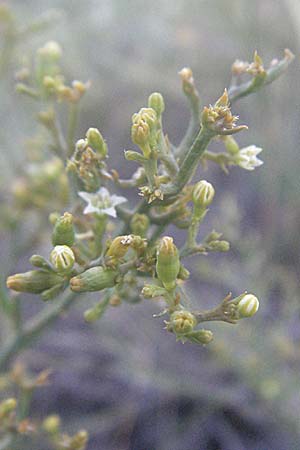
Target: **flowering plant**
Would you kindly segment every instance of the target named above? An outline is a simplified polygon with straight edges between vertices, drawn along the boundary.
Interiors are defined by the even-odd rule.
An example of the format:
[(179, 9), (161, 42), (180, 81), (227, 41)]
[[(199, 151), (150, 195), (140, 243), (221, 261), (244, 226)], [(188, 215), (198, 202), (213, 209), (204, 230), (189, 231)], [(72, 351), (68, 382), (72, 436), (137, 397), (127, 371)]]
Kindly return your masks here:
[[(2, 309), (17, 330), (0, 351), (0, 370), (5, 371), (10, 360), (23, 349), (63, 312), (71, 306), (75, 298), (83, 293), (102, 291), (102, 298), (84, 312), (84, 319), (88, 322), (99, 320), (108, 308), (147, 299), (159, 299), (160, 311), (157, 316), (165, 316), (165, 329), (179, 341), (205, 345), (213, 339), (212, 331), (200, 327), (203, 322), (220, 321), (232, 324), (254, 315), (260, 304), (255, 294), (245, 292), (233, 297), (225, 292), (223, 301), (208, 310), (192, 309), (183, 285), (190, 275), (184, 264), (185, 258), (206, 255), (212, 252), (227, 252), (230, 247), (229, 242), (222, 238), (222, 233), (212, 230), (200, 242), (198, 238), (199, 230), (215, 197), (215, 190), (211, 182), (199, 178), (197, 170), (200, 164), (217, 163), (226, 174), (233, 165), (251, 171), (263, 163), (257, 156), (263, 150), (253, 144), (241, 149), (233, 135), (248, 129), (246, 125), (238, 125), (238, 116), (233, 115), (231, 108), (237, 100), (259, 90), (279, 77), (292, 61), (293, 55), (287, 49), (282, 60), (273, 62), (267, 70), (256, 52), (252, 63), (237, 61), (232, 66), (232, 83), (214, 103), (202, 108), (191, 68), (185, 68), (180, 71), (182, 90), (190, 105), (191, 115), (187, 130), (180, 144), (176, 148), (164, 132), (163, 119), (165, 104), (163, 96), (157, 92), (151, 94), (145, 106), (132, 116), (131, 137), (137, 149), (124, 151), (125, 160), (133, 162), (139, 166), (130, 178), (122, 180), (113, 166), (107, 144), (98, 128), (89, 128), (82, 139), (76, 140), (79, 107), (91, 83), (78, 81), (66, 82), (60, 66), (62, 51), (58, 43), (52, 41), (37, 50), (33, 68), (25, 67), (18, 72), (17, 92), (28, 96), (41, 107), (38, 117), (39, 124), (47, 134), (49, 153), (42, 155), (40, 151), (43, 145), (36, 139), (32, 141), (29, 165), (12, 185), (11, 196), (14, 207), (12, 220), (18, 220), (33, 210), (46, 217), (50, 217), (52, 246), (49, 257), (33, 254), (29, 260), (34, 269), (8, 276), (1, 300)], [(24, 323), (20, 315), (19, 298), (14, 292), (35, 294), (48, 303), (38, 316)], [(8, 433), (13, 422), (15, 434), (21, 430), (15, 420), (16, 402), (10, 399), (0, 405), (0, 415), (5, 416), (4, 432)], [(87, 438), (85, 434), (66, 438), (66, 446), (57, 448), (84, 449)], [(126, 197), (112, 192), (133, 188), (142, 198), (133, 209)], [(166, 230), (171, 224), (184, 232), (185, 242), (180, 248)], [(53, 418), (44, 424), (47, 431), (58, 433), (58, 422)], [(223, 148), (219, 153), (208, 149), (213, 140)], [(67, 120), (59, 120), (67, 108)]]

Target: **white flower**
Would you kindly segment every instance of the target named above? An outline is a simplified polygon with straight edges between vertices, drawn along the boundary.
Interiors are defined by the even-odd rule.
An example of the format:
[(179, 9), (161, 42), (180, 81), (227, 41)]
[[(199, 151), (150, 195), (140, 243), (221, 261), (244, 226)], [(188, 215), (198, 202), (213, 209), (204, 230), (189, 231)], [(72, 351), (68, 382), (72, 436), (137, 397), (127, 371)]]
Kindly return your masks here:
[(93, 213), (104, 214), (108, 215), (115, 218), (117, 215), (115, 207), (116, 206), (127, 201), (125, 197), (114, 195), (110, 195), (109, 191), (106, 188), (102, 187), (95, 193), (81, 192), (77, 193), (80, 197), (88, 203), (83, 212), (85, 214)]
[(236, 164), (243, 168), (243, 169), (252, 171), (253, 170), (263, 164), (263, 160), (262, 162), (257, 156), (262, 150), (261, 148), (254, 146), (256, 145), (251, 145), (240, 150), (238, 154), (236, 156)]

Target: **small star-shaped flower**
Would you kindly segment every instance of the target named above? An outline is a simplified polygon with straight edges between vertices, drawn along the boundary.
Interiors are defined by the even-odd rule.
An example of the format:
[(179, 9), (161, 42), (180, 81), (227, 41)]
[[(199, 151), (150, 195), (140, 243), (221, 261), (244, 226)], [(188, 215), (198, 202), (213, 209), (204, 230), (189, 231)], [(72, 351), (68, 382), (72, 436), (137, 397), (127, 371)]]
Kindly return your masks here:
[(263, 164), (263, 160), (262, 162), (257, 156), (260, 152), (261, 154), (262, 149), (254, 145), (250, 145), (250, 146), (244, 148), (240, 150), (236, 157), (237, 161), (236, 163), (243, 169), (251, 171)]
[(115, 207), (118, 205), (127, 201), (125, 197), (114, 195), (110, 195), (109, 191), (105, 187), (101, 187), (96, 193), (80, 192), (77, 194), (88, 203), (83, 212), (85, 214), (95, 213), (108, 215), (115, 218), (117, 215)]

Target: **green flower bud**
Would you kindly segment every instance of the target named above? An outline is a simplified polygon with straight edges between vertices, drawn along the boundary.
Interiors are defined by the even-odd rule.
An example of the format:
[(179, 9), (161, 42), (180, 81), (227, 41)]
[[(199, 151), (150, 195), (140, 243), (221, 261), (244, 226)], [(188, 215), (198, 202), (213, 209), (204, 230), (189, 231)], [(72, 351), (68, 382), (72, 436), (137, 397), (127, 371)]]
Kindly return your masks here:
[(238, 144), (235, 139), (231, 136), (227, 136), (225, 137), (224, 138), (224, 144), (227, 151), (230, 155), (235, 155), (239, 153), (240, 149)]
[(97, 266), (87, 270), (80, 274), (75, 277), (71, 278), (70, 283), (70, 287), (72, 291), (77, 292), (99, 291), (109, 287), (113, 287), (116, 283), (116, 279), (118, 275), (117, 271), (110, 269), (105, 269), (101, 266)]
[(177, 334), (183, 334), (190, 333), (193, 329), (197, 323), (196, 317), (190, 312), (186, 310), (181, 310), (179, 311), (175, 311), (175, 312), (171, 314), (170, 319), (168, 326), (171, 330)]
[(17, 405), (17, 400), (14, 398), (8, 398), (0, 403), (0, 419), (2, 419), (6, 417), (12, 412), (16, 409)]
[(230, 247), (230, 243), (228, 241), (222, 240), (216, 240), (214, 241), (210, 241), (209, 244), (209, 249), (213, 251), (224, 252), (225, 252), (229, 251)]
[(191, 331), (193, 332), (187, 334), (186, 337), (188, 340), (194, 343), (205, 345), (209, 343), (213, 340), (213, 334), (210, 330), (200, 329), (201, 330)]
[(145, 237), (148, 229), (150, 225), (150, 221), (147, 215), (143, 214), (139, 214), (137, 213), (135, 214), (134, 214), (130, 222), (130, 227), (133, 233), (142, 237)]
[(149, 96), (148, 100), (148, 104), (149, 108), (152, 108), (156, 113), (158, 118), (159, 117), (160, 117), (164, 111), (165, 110), (165, 106), (163, 96), (159, 93), (153, 93)]
[(172, 290), (176, 285), (176, 281), (180, 268), (180, 264), (179, 253), (177, 248), (173, 242), (173, 238), (165, 236), (161, 239), (158, 246), (157, 253), (156, 271), (159, 279), (167, 290)]
[(150, 128), (148, 124), (144, 121), (140, 120), (138, 123), (134, 123), (132, 126), (131, 131), (131, 136), (132, 142), (136, 144), (141, 147), (143, 147), (148, 143), (150, 136)]
[(238, 311), (240, 318), (246, 318), (254, 316), (258, 310), (259, 306), (259, 301), (255, 295), (251, 294), (245, 294), (239, 302), (238, 305)]
[(80, 430), (82, 431), (77, 432), (73, 438), (71, 440), (69, 448), (73, 450), (85, 450), (88, 440), (88, 433), (84, 430)]
[(150, 284), (146, 284), (143, 288), (141, 293), (143, 296), (144, 297), (148, 299), (158, 297), (163, 296), (166, 294), (166, 290), (163, 288), (159, 286)]
[(66, 245), (70, 247), (74, 244), (75, 240), (75, 232), (73, 222), (73, 217), (71, 213), (65, 212), (63, 216), (59, 217), (55, 223), (52, 235), (52, 242), (54, 246), (59, 245)]
[(181, 263), (180, 268), (178, 275), (178, 278), (182, 280), (186, 280), (190, 277), (190, 273), (188, 269), (186, 269)]
[(100, 318), (104, 313), (108, 305), (106, 302), (101, 302), (97, 304), (94, 307), (89, 309), (84, 312), (84, 317), (86, 321), (90, 323), (95, 322), (95, 321), (100, 319)]
[(137, 113), (132, 116), (132, 120), (133, 124), (143, 122), (145, 123), (152, 129), (154, 125), (156, 125), (157, 120), (157, 116), (155, 110), (151, 108), (143, 108)]
[(134, 239), (134, 235), (122, 235), (115, 238), (110, 245), (106, 253), (106, 257), (111, 257), (117, 259), (122, 259), (125, 255), (128, 249), (132, 244)]
[(125, 150), (124, 153), (125, 159), (129, 161), (134, 161), (142, 164), (143, 163), (148, 159), (143, 156), (143, 155), (137, 152), (130, 150)]
[(98, 152), (103, 159), (107, 156), (107, 146), (101, 134), (97, 128), (89, 128), (86, 134), (86, 137), (88, 141), (88, 143), (93, 149), (94, 150)]
[(205, 209), (212, 203), (215, 193), (214, 187), (208, 182), (204, 180), (200, 180), (194, 187), (193, 191), (192, 198), (194, 205), (198, 208)]
[(60, 426), (60, 417), (57, 415), (51, 415), (47, 417), (46, 417), (44, 421), (43, 422), (43, 428), (47, 433), (52, 434), (56, 434), (59, 432)]
[(41, 268), (42, 269), (51, 270), (51, 266), (50, 265), (46, 259), (40, 255), (32, 255), (29, 260), (30, 263), (35, 267)]
[(50, 260), (56, 271), (63, 274), (71, 271), (74, 265), (75, 261), (75, 256), (71, 248), (65, 245), (59, 245), (55, 246), (50, 255)]
[(34, 270), (27, 272), (13, 275), (8, 277), (6, 283), (8, 288), (20, 292), (27, 292), (29, 293), (38, 294), (54, 286), (63, 282), (63, 278), (57, 274), (49, 271), (39, 270)]

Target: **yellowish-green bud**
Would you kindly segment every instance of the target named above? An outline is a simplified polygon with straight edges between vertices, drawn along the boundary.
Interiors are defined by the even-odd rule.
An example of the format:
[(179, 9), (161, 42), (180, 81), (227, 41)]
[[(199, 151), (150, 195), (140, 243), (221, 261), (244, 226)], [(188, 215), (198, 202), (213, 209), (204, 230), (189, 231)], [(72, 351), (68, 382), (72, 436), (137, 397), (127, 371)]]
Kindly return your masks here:
[(8, 398), (0, 403), (0, 417), (6, 416), (7, 415), (16, 409), (17, 405), (17, 400), (14, 398)]
[(179, 254), (178, 250), (176, 246), (173, 242), (173, 238), (165, 236), (160, 240), (157, 251), (157, 256), (156, 269), (157, 275), (159, 279), (167, 290), (171, 290), (175, 288), (176, 284), (176, 280), (180, 270), (180, 263)]
[(58, 245), (56, 246), (55, 246), (50, 255), (50, 260), (53, 266), (58, 273), (62, 273), (63, 274), (67, 273), (71, 271), (74, 265), (75, 261), (75, 256), (71, 248), (66, 245)]
[(54, 286), (63, 282), (63, 278), (56, 274), (52, 272), (41, 270), (34, 270), (27, 272), (13, 275), (8, 277), (6, 283), (8, 288), (20, 292), (27, 292), (29, 293), (38, 294)]
[(203, 329), (199, 329), (201, 330), (196, 330), (189, 333), (186, 336), (188, 340), (194, 343), (205, 345), (209, 343), (213, 340), (213, 333), (209, 330)]
[(93, 150), (97, 151), (102, 158), (105, 158), (107, 155), (107, 146), (101, 134), (97, 128), (89, 128), (86, 134), (86, 137), (88, 141), (88, 143), (93, 149)]
[(156, 124), (157, 120), (157, 116), (155, 110), (151, 108), (142, 108), (140, 111), (132, 116), (132, 120), (133, 124), (137, 123), (144, 122), (152, 129), (155, 124)]
[(125, 150), (124, 153), (125, 159), (129, 161), (134, 161), (143, 164), (147, 159), (141, 154), (135, 151), (129, 150)]
[(49, 214), (49, 221), (51, 225), (55, 225), (55, 224), (60, 217), (60, 214), (57, 212), (53, 212)]
[(134, 214), (130, 222), (130, 227), (133, 233), (142, 237), (146, 237), (145, 236), (150, 225), (150, 221), (147, 215), (143, 214), (139, 214), (137, 213), (135, 214)]
[(239, 146), (235, 139), (231, 136), (227, 136), (225, 137), (224, 138), (224, 144), (226, 149), (229, 154), (234, 155), (238, 154), (240, 150)]
[(47, 260), (42, 256), (40, 255), (32, 255), (29, 260), (30, 263), (35, 267), (37, 267), (43, 269), (51, 269), (51, 267)]
[(93, 307), (89, 309), (84, 312), (84, 317), (86, 321), (90, 323), (94, 322), (100, 318), (104, 313), (107, 307), (107, 302), (99, 302)]
[(134, 237), (133, 235), (122, 235), (117, 237), (112, 241), (112, 242), (107, 251), (106, 256), (108, 257), (112, 257), (118, 259), (122, 259), (125, 255), (129, 247), (132, 246), (133, 241)]
[(70, 247), (74, 244), (75, 238), (75, 234), (73, 222), (73, 217), (71, 213), (65, 212), (63, 216), (59, 217), (55, 223), (52, 235), (52, 242), (54, 246), (59, 245), (66, 245)]
[(254, 316), (258, 310), (259, 306), (259, 301), (255, 295), (251, 294), (245, 294), (239, 302), (237, 308), (240, 318), (246, 318)]
[(192, 198), (194, 205), (198, 208), (205, 209), (212, 203), (215, 193), (214, 187), (213, 187), (211, 183), (210, 183), (205, 180), (200, 180), (194, 187), (193, 191)]
[(75, 434), (75, 435), (71, 440), (69, 448), (72, 450), (85, 450), (88, 440), (88, 433), (84, 430), (82, 430)]
[(131, 136), (132, 142), (138, 145), (139, 146), (143, 147), (148, 143), (150, 136), (150, 127), (145, 121), (141, 120), (137, 123), (132, 124), (131, 132)]
[(178, 275), (178, 278), (182, 280), (186, 280), (190, 277), (190, 273), (188, 269), (186, 269), (181, 263), (180, 268)]
[(159, 93), (155, 92), (150, 95), (148, 99), (148, 104), (149, 108), (151, 108), (155, 111), (158, 118), (161, 116), (165, 109), (165, 106), (163, 96)]
[(54, 78), (48, 75), (43, 78), (43, 85), (46, 89), (50, 89), (51, 90), (55, 88), (56, 84), (56, 82)]
[(60, 426), (60, 417), (57, 415), (51, 415), (47, 417), (46, 418), (43, 422), (43, 428), (47, 433), (52, 434), (56, 434), (59, 432)]
[(230, 250), (230, 244), (228, 241), (222, 240), (214, 240), (209, 242), (209, 249), (213, 251), (222, 252), (226, 252)]
[(70, 283), (70, 287), (72, 291), (77, 292), (100, 291), (106, 288), (112, 287), (115, 285), (118, 272), (114, 270), (110, 269), (105, 269), (101, 266), (97, 266), (87, 270), (80, 274), (75, 277), (71, 278)]
[(171, 314), (170, 318), (169, 327), (171, 330), (177, 334), (183, 334), (190, 333), (194, 328), (197, 323), (196, 317), (190, 312), (186, 310), (181, 310), (179, 311), (175, 311), (175, 312)]
[(148, 299), (158, 297), (163, 296), (167, 293), (165, 289), (159, 286), (150, 284), (146, 284), (143, 288), (141, 293), (143, 296), (144, 297)]

